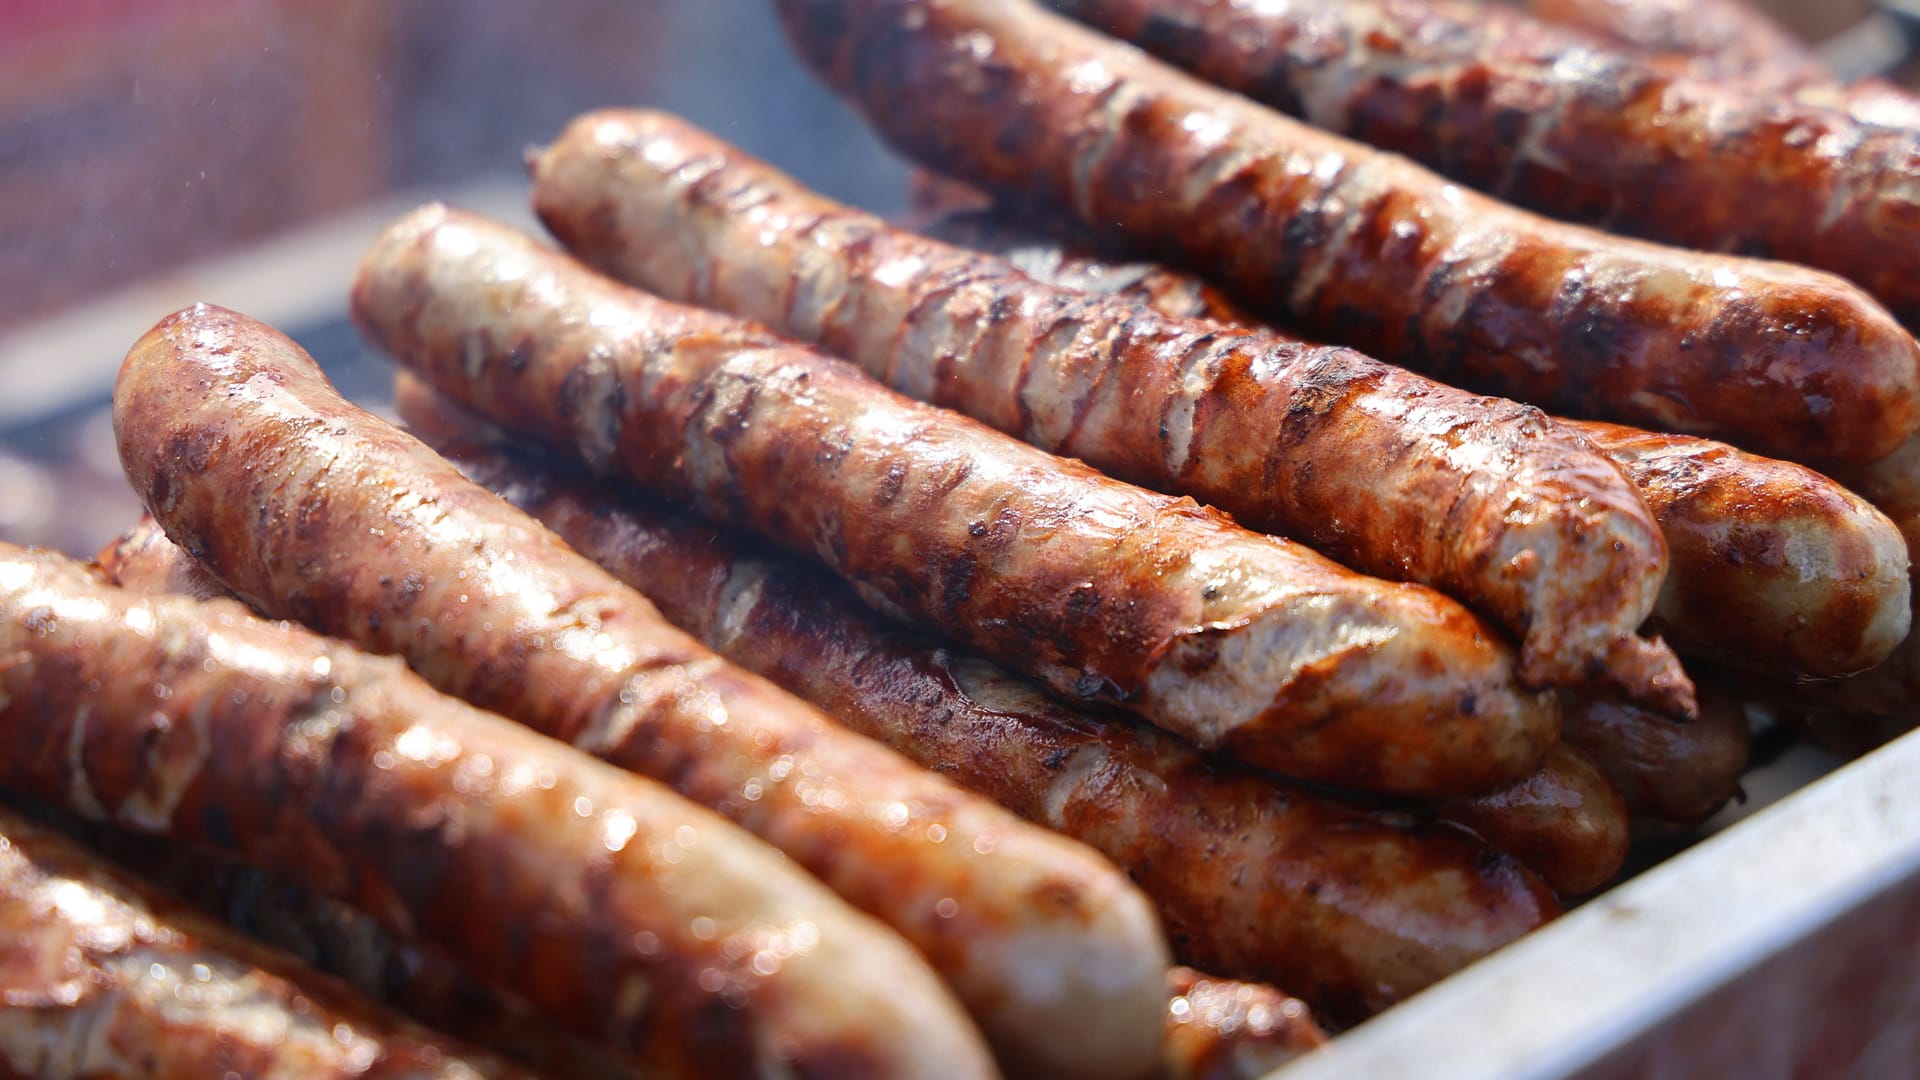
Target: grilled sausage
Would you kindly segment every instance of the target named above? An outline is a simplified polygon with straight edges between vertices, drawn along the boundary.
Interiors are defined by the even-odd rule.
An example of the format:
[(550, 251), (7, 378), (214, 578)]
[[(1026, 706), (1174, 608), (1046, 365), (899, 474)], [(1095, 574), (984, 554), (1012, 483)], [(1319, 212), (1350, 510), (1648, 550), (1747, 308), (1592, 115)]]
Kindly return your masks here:
[[(1091, 257), (1059, 243), (1036, 242), (1032, 232), (1009, 222), (1005, 215), (989, 209), (940, 214), (915, 227), (916, 231), (941, 242), (994, 255), (1033, 280), (1075, 291), (1127, 301), (1177, 319), (1212, 321), (1235, 326), (1256, 326), (1258, 320), (1213, 286), (1196, 277), (1148, 262), (1107, 260)], [(607, 242), (581, 230), (578, 240), (589, 257), (611, 257)], [(536, 198), (540, 197), (540, 180), (554, 175), (543, 170), (536, 173)], [(565, 146), (564, 137), (542, 162)], [(635, 193), (624, 187), (619, 194), (630, 197)]]
[(1632, 51), (1682, 65), (1694, 77), (1709, 81), (1739, 81), (1750, 87), (1789, 91), (1833, 82), (1833, 76), (1816, 52), (1786, 28), (1747, 0), (1522, 0), (1522, 6), (1538, 17), (1579, 30)]
[(0, 1074), (17, 1077), (128, 1080), (237, 1076), (274, 1080), (388, 1080), (508, 1078), (529, 1075), (497, 1059), (393, 1016), (341, 985), (204, 918), (69, 841), (0, 810)]
[[(655, 599), (669, 617), (736, 661), (812, 701), (841, 722), (1042, 824), (1092, 844), (1122, 865), (1158, 904), (1180, 959), (1232, 974), (1282, 983), (1338, 1015), (1355, 1018), (1413, 992), (1539, 923), (1554, 907), (1531, 877), (1457, 833), (1409, 818), (1350, 807), (1281, 781), (1216, 761), (1150, 727), (1065, 706), (1001, 668), (894, 626), (867, 611), (842, 585), (796, 560), (762, 556), (697, 521), (497, 452), (471, 448), (475, 425), (416, 380), (402, 375), (395, 398), (404, 419), (431, 442), (463, 447), (449, 451), (468, 472), (555, 528), (570, 543)], [(1563, 820), (1550, 830), (1577, 843), (1586, 825)]]
[(1511, 854), (1540, 875), (1562, 896), (1580, 896), (1597, 891), (1620, 873), (1630, 842), (1629, 812), (1621, 794), (1589, 758), (1563, 742), (1533, 776), (1509, 788), (1474, 800), (1441, 800), (1433, 806), (1438, 813), (1473, 830), (1497, 848)]
[[(1670, 567), (1646, 628), (1671, 640), (1681, 651), (1781, 677), (1834, 678), (1880, 665), (1906, 637), (1910, 622), (1907, 548), (1895, 524), (1863, 499), (1806, 467), (1751, 455), (1712, 440), (1654, 433), (1602, 423), (1559, 420), (1558, 424), (1586, 440), (1620, 466), (1659, 524), (1670, 553)], [(1107, 262), (1072, 250), (1001, 217), (986, 240), (1028, 251), (1027, 272), (1044, 281), (1071, 263), (1079, 276), (1099, 282)], [(1185, 310), (1183, 296), (1204, 285), (1189, 275), (1144, 263), (1142, 272), (1163, 283), (1141, 301), (1160, 310)], [(1872, 475), (1907, 470), (1898, 459), (1865, 470)], [(1906, 500), (1920, 506), (1920, 493)]]
[(1911, 619), (1907, 546), (1894, 522), (1861, 497), (1805, 467), (1751, 455), (1705, 439), (1656, 434), (1602, 423), (1563, 422), (1621, 465), (1660, 522), (1673, 563), (1655, 610), (1653, 626), (1683, 650), (1781, 677), (1837, 677), (1880, 665), (1908, 635)]
[(741, 523), (819, 556), (870, 600), (950, 633), (1082, 700), (1112, 700), (1175, 732), (1261, 765), (1352, 787), (1410, 793), (1481, 793), (1527, 774), (1556, 737), (1551, 705), (1518, 686), (1512, 656), (1487, 625), (1432, 590), (1362, 578), (1291, 542), (1253, 534), (1189, 500), (1155, 495), (1034, 449), (954, 414), (896, 396), (848, 365), (779, 339), (754, 324), (668, 303), (617, 285), (505, 228), (432, 207), (393, 227), (363, 262), (352, 309), (367, 336), (438, 388), (492, 419), (550, 445), (573, 444), (597, 470), (627, 474), (718, 519)]
[[(362, 908), (396, 932), (438, 942), (484, 980), (521, 991), (556, 1021), (639, 1054), (665, 1075), (710, 1076), (810, 1069), (862, 1076), (990, 1075), (991, 1067), (957, 1007), (907, 947), (750, 837), (658, 786), (598, 763), (519, 727), (437, 694), (396, 662), (367, 656), (293, 626), (257, 620), (234, 602), (139, 596), (102, 583), (62, 556), (0, 548), (0, 785), (99, 820), (221, 850)], [(208, 449), (241, 454), (233, 440)]]
[[(1064, 0), (1065, 7), (1211, 81), (1243, 92), (1316, 125), (1413, 158), (1463, 183), (1546, 214), (1696, 248), (1787, 260), (1831, 271), (1864, 286), (1911, 326), (1920, 323), (1920, 135), (1864, 126), (1844, 113), (1801, 105), (1745, 87), (1704, 83), (1507, 10), (1437, 0), (1351, 0), (1337, 5), (1248, 7), (1225, 0)], [(1861, 327), (1879, 315), (1870, 306), (1840, 301), (1849, 290), (1809, 273), (1795, 286), (1773, 267), (1751, 285), (1827, 295), (1810, 320), (1786, 301), (1774, 310), (1775, 324), (1749, 327), (1755, 343), (1798, 341), (1813, 348), (1845, 305)], [(1731, 356), (1691, 364), (1698, 376), (1726, 379)], [(1697, 431), (1747, 443), (1752, 435), (1727, 428)], [(1714, 260), (1720, 273), (1739, 274), (1736, 261)], [(1860, 387), (1877, 396), (1893, 384)]]
[(1537, 685), (1610, 681), (1636, 699), (1683, 713), (1691, 709), (1690, 686), (1669, 650), (1634, 636), (1659, 590), (1666, 552), (1657, 527), (1617, 469), (1577, 441), (1557, 437), (1537, 409), (1455, 391), (1348, 350), (1307, 346), (1295, 339), (1167, 318), (1148, 308), (1033, 281), (999, 260), (905, 233), (813, 194), (782, 174), (675, 118), (658, 113), (606, 112), (582, 117), (534, 164), (536, 209), (553, 233), (589, 262), (670, 299), (721, 308), (848, 358), (904, 393), (963, 412), (1050, 451), (1085, 460), (1112, 475), (1217, 505), (1249, 525), (1294, 536), (1364, 572), (1441, 587), (1525, 636), (1522, 677)]
[(231, 595), (224, 586), (170, 541), (150, 515), (143, 515), (134, 527), (107, 544), (94, 559), (107, 580), (118, 586), (149, 595), (182, 595), (204, 600)]
[[(1769, 697), (1789, 715), (1805, 712), (1806, 725), (1819, 743), (1843, 752), (1868, 748), (1906, 731), (1920, 716), (1920, 638), (1910, 633), (1884, 663), (1862, 674), (1846, 679), (1772, 688)], [(1915, 437), (1894, 454), (1871, 465), (1844, 473), (1841, 479), (1889, 515), (1903, 536), (1910, 556), (1920, 550), (1920, 437)]]
[(1260, 1080), (1290, 1062), (1327, 1044), (1327, 1036), (1313, 1021), (1305, 1004), (1270, 986), (1210, 978), (1189, 968), (1174, 968), (1169, 975), (1170, 998), (1167, 1015), (1167, 1047), (1159, 1080)]
[[(227, 925), (315, 970), (344, 981), (355, 990), (431, 1028), (498, 1053), (549, 1076), (588, 1080), (632, 1080), (649, 1074), (636, 1062), (621, 1060), (611, 1049), (557, 1027), (522, 997), (480, 983), (429, 946), (395, 936), (369, 916), (341, 902), (228, 857), (147, 834), (114, 829), (26, 800), (10, 800), (0, 791), (0, 806), (9, 806), (35, 823), (50, 828)], [(156, 567), (166, 562), (205, 575), (148, 517), (129, 534), (150, 541), (141, 548), (141, 561)]]
[[(1196, 80), (1021, 0), (780, 0), (779, 7), (798, 50), (899, 148), (929, 165), (986, 186), (1031, 192), (1111, 241), (1198, 267), (1257, 312), (1447, 380), (1572, 414), (1708, 435), (1798, 461), (1869, 461), (1889, 452), (1920, 423), (1920, 348), (1880, 306), (1836, 277), (1807, 269), (1663, 248), (1549, 221), (1470, 193), (1398, 158), (1315, 130)], [(1719, 191), (1687, 212), (1703, 219), (1754, 209)]]
[(1752, 740), (1740, 702), (1714, 685), (1703, 682), (1700, 717), (1684, 723), (1618, 702), (1568, 696), (1565, 705), (1565, 742), (1585, 754), (1614, 785), (1635, 817), (1667, 824), (1689, 825), (1704, 821), (1740, 792), (1740, 778), (1749, 761)]
[(341, 400), (309, 357), (278, 332), (233, 313), (202, 306), (166, 319), (131, 351), (116, 391), (115, 420), (129, 476), (170, 534), (247, 601), (407, 659), (440, 689), (499, 711), (623, 767), (664, 781), (766, 838), (836, 890), (906, 935), (961, 995), (1010, 1069), (1058, 1075), (1141, 1073), (1153, 1061), (1167, 952), (1149, 904), (1102, 858), (922, 771), (879, 745), (841, 730), (803, 703), (727, 663), (667, 623), (651, 605), (524, 515), (468, 481), (425, 445)]

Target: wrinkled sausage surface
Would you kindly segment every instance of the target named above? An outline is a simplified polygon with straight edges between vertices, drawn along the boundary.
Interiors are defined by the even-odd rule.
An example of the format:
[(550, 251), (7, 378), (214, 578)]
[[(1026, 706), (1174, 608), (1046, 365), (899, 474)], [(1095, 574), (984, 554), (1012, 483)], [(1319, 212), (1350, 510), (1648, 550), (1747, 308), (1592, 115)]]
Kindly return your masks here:
[[(1157, 903), (1180, 959), (1222, 972), (1277, 982), (1350, 1019), (1405, 996), (1530, 928), (1555, 910), (1539, 884), (1505, 858), (1412, 814), (1367, 811), (1213, 759), (1145, 725), (1063, 705), (1002, 668), (889, 623), (868, 611), (839, 583), (795, 559), (759, 553), (688, 517), (501, 453), (467, 447), (448, 451), (474, 476), (546, 522), (573, 545), (656, 599), (668, 616), (735, 661), (812, 701), (834, 718), (1031, 819), (1091, 844), (1125, 867)], [(417, 382), (403, 378), (395, 396), (404, 418), (431, 441), (461, 444), (474, 429)]]
[(881, 220), (825, 199), (717, 138), (661, 112), (607, 111), (578, 119), (534, 164), (536, 209), (556, 236), (590, 263), (671, 299), (726, 310), (850, 359), (900, 392), (961, 412), (1053, 452), (1081, 459), (1112, 475), (1218, 506), (1249, 526), (1290, 535), (1364, 572), (1435, 586), (1493, 617), (1524, 638), (1523, 676), (1535, 684), (1610, 683), (1636, 699), (1683, 713), (1691, 709), (1690, 686), (1670, 651), (1634, 636), (1659, 591), (1666, 553), (1657, 527), (1618, 469), (1578, 441), (1559, 436), (1537, 409), (1460, 392), (1344, 349), (1312, 346), (1280, 335), (1168, 318), (1149, 307), (1033, 280), (1001, 260), (894, 229)]
[(466, 1080), (522, 1078), (530, 1074), (387, 1012), (345, 987), (196, 913), (61, 836), (0, 809), (0, 1074), (21, 1077), (84, 1077), (99, 1080), (170, 1080), (193, 1077), (243, 1076), (260, 1080)]
[[(142, 596), (107, 585), (62, 556), (0, 548), (0, 785), (88, 817), (222, 851), (363, 909), (394, 932), (436, 942), (482, 979), (523, 994), (560, 1024), (635, 1052), (667, 1076), (751, 1075), (793, 1069), (874, 1076), (992, 1074), (951, 1000), (905, 945), (737, 828), (669, 792), (434, 691), (395, 660), (372, 657), (299, 628), (256, 618), (232, 601)], [(942, 1070), (917, 1065), (931, 1047), (951, 1057)]]
[[(779, 8), (798, 51), (897, 147), (931, 166), (984, 186), (1029, 192), (1115, 243), (1199, 268), (1255, 310), (1328, 340), (1468, 386), (1566, 413), (1706, 435), (1797, 461), (1869, 461), (1889, 452), (1920, 423), (1920, 347), (1880, 305), (1838, 277), (1800, 267), (1666, 248), (1544, 219), (1463, 189), (1398, 157), (1317, 130), (1202, 82), (1022, 0), (780, 0)], [(1717, 190), (1686, 211), (1696, 220), (1755, 215), (1759, 208)], [(1788, 228), (1815, 228), (1820, 209), (1785, 222)], [(1853, 222), (1878, 214), (1841, 199)], [(1907, 216), (1894, 198), (1883, 207), (1890, 222)], [(1920, 251), (1920, 245), (1896, 243), (1889, 259)]]
[(343, 401), (307, 355), (281, 334), (232, 312), (200, 307), (163, 322), (131, 352), (116, 391), (116, 425), (128, 474), (168, 533), (248, 602), (407, 659), (433, 684), (626, 768), (661, 781), (762, 836), (840, 893), (906, 936), (960, 994), (1010, 1068), (1122, 1074), (1146, 1069), (1154, 1054), (1166, 953), (1150, 905), (1104, 859), (923, 771), (880, 745), (842, 730), (802, 702), (728, 663), (666, 622), (652, 605), (522, 513), (469, 481), (419, 441)]
[(509, 229), (441, 207), (426, 207), (389, 230), (362, 262), (352, 313), (371, 340), (438, 389), (501, 424), (551, 446), (570, 447), (598, 471), (621, 473), (716, 520), (745, 525), (818, 557), (876, 604), (959, 638), (1081, 700), (1112, 701), (1199, 743), (1286, 772), (1354, 787), (1409, 793), (1483, 793), (1530, 772), (1555, 738), (1552, 705), (1519, 685), (1514, 657), (1487, 624), (1433, 590), (1358, 576), (1295, 543), (1247, 532), (1216, 511), (1119, 482), (946, 411), (893, 394), (850, 365), (778, 338), (754, 323), (669, 303), (615, 283)]

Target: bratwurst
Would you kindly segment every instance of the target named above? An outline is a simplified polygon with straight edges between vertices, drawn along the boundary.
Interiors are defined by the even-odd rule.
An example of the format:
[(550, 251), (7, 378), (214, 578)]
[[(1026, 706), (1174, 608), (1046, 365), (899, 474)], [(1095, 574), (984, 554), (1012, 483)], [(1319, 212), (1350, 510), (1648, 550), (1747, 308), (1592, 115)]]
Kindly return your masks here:
[(396, 1017), (337, 983), (202, 917), (68, 840), (0, 810), (0, 1076), (141, 1080), (242, 1075), (259, 1080), (531, 1080), (530, 1074)]
[[(395, 398), (404, 418), (477, 479), (549, 524), (573, 546), (656, 599), (667, 616), (733, 660), (811, 701), (839, 721), (1039, 823), (1093, 845), (1126, 869), (1159, 907), (1179, 959), (1226, 974), (1281, 983), (1343, 1019), (1361, 1017), (1434, 981), (1536, 925), (1556, 909), (1529, 874), (1424, 815), (1364, 809), (1215, 759), (1147, 725), (1066, 705), (997, 665), (890, 623), (859, 604), (843, 584), (791, 557), (758, 551), (688, 516), (506, 453), (472, 446), (474, 428), (438, 395), (403, 373)], [(1547, 825), (1533, 819), (1536, 846), (1560, 853), (1589, 887), (1615, 872), (1625, 854), (1625, 810), (1609, 818), (1598, 798)], [(1617, 833), (1613, 846), (1588, 844), (1590, 816)]]
[(276, 331), (232, 312), (200, 306), (165, 320), (132, 350), (116, 387), (115, 420), (127, 474), (170, 535), (247, 602), (408, 659), (431, 683), (633, 771), (664, 781), (771, 842), (848, 899), (904, 934), (957, 990), (1009, 1068), (1053, 1075), (1138, 1075), (1153, 1061), (1167, 953), (1150, 906), (1110, 864), (1082, 846), (1030, 825), (835, 724), (770, 684), (732, 666), (669, 624), (652, 605), (510, 505), (475, 485), (420, 442), (342, 400), (306, 353)]
[[(1199, 269), (1264, 316), (1454, 383), (1574, 415), (1707, 435), (1791, 460), (1861, 462), (1889, 453), (1920, 424), (1920, 345), (1875, 301), (1838, 277), (1805, 268), (1661, 247), (1542, 218), (1463, 189), (1403, 159), (1323, 132), (1205, 83), (1022, 0), (778, 0), (798, 52), (898, 148), (928, 165), (987, 187), (1028, 192), (1110, 241)], [(1714, 194), (1697, 217), (1748, 212), (1741, 200)], [(1902, 259), (1920, 246), (1901, 242), (1887, 256)], [(1797, 225), (1815, 227), (1818, 210)]]
[(1690, 686), (1670, 650), (1635, 636), (1659, 592), (1667, 554), (1657, 526), (1618, 469), (1577, 440), (1559, 436), (1538, 409), (1460, 392), (1344, 349), (1313, 346), (1276, 334), (1173, 319), (1141, 305), (1035, 281), (1001, 260), (914, 235), (827, 199), (709, 134), (662, 113), (611, 111), (581, 117), (533, 164), (536, 209), (556, 237), (587, 262), (666, 298), (729, 311), (853, 361), (895, 389), (1139, 484), (1217, 505), (1250, 527), (1292, 536), (1366, 573), (1430, 585), (1463, 600), (1523, 637), (1523, 677), (1535, 685), (1605, 682), (1657, 707), (1690, 711)]
[(763, 844), (661, 786), (601, 764), (526, 729), (439, 694), (394, 660), (369, 656), (290, 624), (262, 621), (233, 601), (144, 596), (110, 586), (63, 556), (0, 546), (0, 785), (84, 816), (222, 851), (364, 910), (394, 932), (438, 943), (486, 982), (520, 992), (558, 1023), (637, 1054), (668, 1076), (742, 1075), (807, 1069), (864, 1076), (993, 1076), (986, 1051), (945, 988), (901, 940), (845, 904)]
[(852, 366), (777, 337), (756, 324), (660, 300), (611, 281), (514, 231), (455, 211), (429, 206), (392, 227), (362, 262), (352, 313), (370, 339), (438, 390), (495, 422), (550, 446), (571, 447), (597, 471), (630, 477), (714, 520), (742, 524), (815, 555), (875, 604), (958, 638), (1080, 700), (1115, 702), (1188, 739), (1279, 771), (1352, 787), (1408, 794), (1481, 794), (1530, 772), (1557, 736), (1550, 703), (1520, 687), (1513, 656), (1488, 625), (1433, 590), (1361, 577), (1294, 543), (1242, 530), (1219, 512), (1121, 483), (951, 413), (892, 394)]

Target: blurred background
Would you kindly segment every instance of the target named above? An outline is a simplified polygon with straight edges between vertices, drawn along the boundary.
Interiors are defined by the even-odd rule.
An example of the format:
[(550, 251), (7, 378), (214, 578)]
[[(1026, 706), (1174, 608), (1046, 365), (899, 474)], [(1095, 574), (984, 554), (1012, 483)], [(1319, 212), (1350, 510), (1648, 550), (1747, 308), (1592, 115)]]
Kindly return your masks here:
[[(521, 156), (579, 112), (599, 105), (646, 104), (674, 110), (787, 169), (829, 194), (889, 214), (902, 204), (905, 171), (790, 58), (765, 0), (330, 0), (0, 0), (0, 538), (91, 554), (138, 513), (120, 475), (104, 404), (123, 351), (166, 312), (200, 299), (244, 310), (288, 330), (323, 362), (350, 396), (377, 406), (389, 372), (365, 354), (342, 317), (353, 260), (381, 226), (415, 203), (434, 197), (526, 222)], [(1814, 40), (1858, 22), (1867, 0), (1766, 3)]]

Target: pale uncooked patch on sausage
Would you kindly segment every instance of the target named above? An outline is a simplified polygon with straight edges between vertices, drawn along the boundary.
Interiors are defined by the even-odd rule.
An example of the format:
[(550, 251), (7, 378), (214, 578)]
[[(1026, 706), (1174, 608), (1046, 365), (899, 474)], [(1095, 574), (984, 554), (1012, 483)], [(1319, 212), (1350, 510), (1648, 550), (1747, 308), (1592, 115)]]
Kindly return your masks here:
[(1112, 346), (1121, 329), (1115, 325), (1089, 327), (1085, 320), (1076, 316), (1066, 319), (1031, 343), (1031, 360), (1024, 383), (1018, 391), (1029, 418), (1024, 434), (1031, 443), (1055, 451), (1072, 435), (1081, 405), (1091, 397), (1111, 365), (1104, 360), (1111, 356)]
[(1388, 174), (1392, 160), (1384, 156), (1367, 156), (1357, 160), (1335, 153), (1327, 153), (1315, 162), (1313, 177), (1319, 188), (1314, 200), (1317, 210), (1336, 221), (1334, 232), (1311, 251), (1309, 259), (1302, 265), (1289, 289), (1289, 304), (1295, 312), (1309, 309), (1335, 265), (1340, 261), (1355, 234), (1367, 221), (1366, 208), (1388, 193), (1395, 185)]
[(1232, 631), (1212, 633), (1200, 628), (1178, 636), (1149, 675), (1142, 696), (1171, 729), (1206, 747), (1216, 746), (1233, 732), (1267, 714), (1303, 669), (1350, 653), (1376, 650), (1396, 638), (1401, 630), (1385, 623), (1368, 624), (1344, 617), (1339, 599), (1321, 594), (1268, 609)]
[(1074, 750), (1064, 764), (1049, 781), (1044, 798), (1045, 821), (1051, 828), (1062, 829), (1066, 823), (1066, 809), (1077, 800), (1080, 786), (1106, 768), (1110, 756), (1108, 748), (1101, 742), (1089, 742)]
[[(1100, 178), (1109, 157), (1115, 150), (1128, 116), (1137, 108), (1154, 104), (1157, 99), (1137, 79), (1108, 83), (1101, 91), (1103, 99), (1088, 125), (1094, 133), (1093, 141), (1075, 149), (1070, 165), (1070, 195), (1076, 211), (1084, 221), (1099, 221), (1094, 205)], [(1101, 61), (1089, 60), (1082, 67), (1093, 65), (1106, 70)]]
[(765, 562), (742, 560), (732, 564), (715, 604), (708, 642), (717, 653), (727, 653), (747, 630), (753, 613), (763, 600), (768, 579), (772, 568)]
[[(163, 834), (170, 832), (174, 813), (213, 752), (209, 717), (215, 701), (210, 698), (202, 698), (186, 713), (184, 731), (177, 727), (149, 741), (142, 785), (120, 804), (117, 819), (146, 831)], [(176, 745), (181, 740), (185, 743), (184, 751)]]
[(833, 322), (851, 287), (849, 272), (851, 264), (845, 253), (849, 246), (870, 231), (845, 217), (837, 216), (825, 219), (799, 237), (789, 248), (792, 257), (791, 290), (787, 299), (786, 326), (790, 333), (801, 340), (818, 341)]
[(620, 691), (610, 697), (574, 738), (573, 745), (584, 752), (598, 756), (606, 756), (625, 744), (642, 718), (669, 708), (669, 700), (681, 698), (687, 689), (724, 671), (729, 665), (717, 656), (709, 655), (663, 670), (652, 668), (632, 673), (622, 681)]
[(93, 705), (87, 701), (76, 708), (70, 726), (66, 748), (66, 761), (69, 780), (67, 804), (78, 813), (95, 820), (104, 821), (109, 820), (110, 815), (90, 784), (85, 758), (88, 725)]

